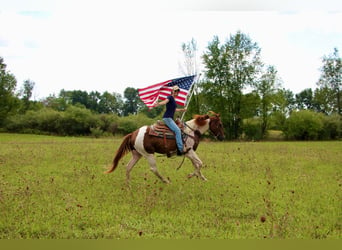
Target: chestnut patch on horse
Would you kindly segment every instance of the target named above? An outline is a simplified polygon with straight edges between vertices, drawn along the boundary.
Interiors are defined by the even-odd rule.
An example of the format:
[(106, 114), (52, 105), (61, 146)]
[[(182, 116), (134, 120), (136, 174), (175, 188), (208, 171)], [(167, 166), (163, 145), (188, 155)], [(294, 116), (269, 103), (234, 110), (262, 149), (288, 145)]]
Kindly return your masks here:
[(175, 139), (171, 139), (153, 136), (149, 135), (151, 127), (149, 125), (146, 130), (146, 132), (144, 136), (144, 143), (143, 141), (144, 147), (146, 152), (150, 154), (156, 153), (165, 154), (176, 150), (176, 143)]
[(195, 124), (202, 127), (203, 126), (206, 124), (206, 120), (210, 118), (209, 117), (208, 115), (196, 115), (194, 116), (195, 122)]

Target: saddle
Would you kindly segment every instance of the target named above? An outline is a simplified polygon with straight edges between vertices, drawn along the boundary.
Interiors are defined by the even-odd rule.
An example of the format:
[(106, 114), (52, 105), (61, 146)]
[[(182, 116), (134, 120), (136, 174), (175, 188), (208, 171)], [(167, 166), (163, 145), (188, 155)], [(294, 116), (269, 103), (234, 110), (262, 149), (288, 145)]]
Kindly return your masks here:
[[(175, 136), (174, 132), (170, 130), (168, 126), (162, 121), (158, 120), (155, 124), (151, 125), (149, 131), (149, 135), (159, 137), (164, 139), (164, 140), (165, 150), (166, 148), (166, 139), (171, 139), (175, 140)], [(181, 132), (181, 136), (183, 141), (184, 144), (185, 142), (185, 138), (190, 135), (187, 135), (183, 132), (184, 124), (178, 119), (175, 120), (176, 125), (180, 128)], [(177, 152), (177, 150), (173, 151), (170, 151), (166, 152), (167, 157), (170, 157), (176, 154)]]
[[(175, 139), (175, 135), (173, 131), (171, 131), (167, 125), (162, 121), (158, 120), (155, 124), (151, 125), (150, 128), (149, 135), (160, 137), (168, 139)], [(176, 124), (183, 132), (184, 125), (179, 119), (176, 119)]]

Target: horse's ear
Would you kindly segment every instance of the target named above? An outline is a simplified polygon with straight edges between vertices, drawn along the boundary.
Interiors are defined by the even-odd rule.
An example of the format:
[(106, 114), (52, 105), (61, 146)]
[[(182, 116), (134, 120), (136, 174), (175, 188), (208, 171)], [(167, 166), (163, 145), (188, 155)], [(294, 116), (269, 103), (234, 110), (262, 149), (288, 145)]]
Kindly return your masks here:
[(221, 115), (219, 114), (218, 114), (212, 111), (208, 111), (209, 115), (218, 117)]
[(218, 113), (212, 112), (214, 111), (209, 111), (209, 113), (213, 116), (217, 117), (218, 119), (220, 116), (220, 114)]

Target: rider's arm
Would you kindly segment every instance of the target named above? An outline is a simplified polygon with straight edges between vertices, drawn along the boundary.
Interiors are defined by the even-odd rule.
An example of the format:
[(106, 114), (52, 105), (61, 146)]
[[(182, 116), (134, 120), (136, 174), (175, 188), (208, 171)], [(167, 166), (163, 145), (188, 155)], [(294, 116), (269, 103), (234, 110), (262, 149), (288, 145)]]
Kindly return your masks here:
[(184, 112), (188, 109), (186, 108), (178, 108), (177, 107), (176, 112)]
[(169, 101), (169, 99), (166, 99), (158, 103), (157, 101), (154, 106), (155, 107), (157, 107), (161, 105), (166, 105)]

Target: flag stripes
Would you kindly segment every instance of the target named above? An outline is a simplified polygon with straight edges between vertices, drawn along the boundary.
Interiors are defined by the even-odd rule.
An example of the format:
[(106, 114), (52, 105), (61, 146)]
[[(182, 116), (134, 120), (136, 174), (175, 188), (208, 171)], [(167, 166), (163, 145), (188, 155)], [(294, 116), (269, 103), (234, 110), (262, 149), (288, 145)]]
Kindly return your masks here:
[(185, 106), (188, 94), (189, 94), (189, 90), (194, 80), (195, 75), (192, 76), (184, 77), (166, 81), (156, 84), (149, 86), (145, 88), (138, 89), (139, 96), (142, 101), (148, 106), (146, 107), (152, 108), (157, 100), (166, 100), (167, 96), (171, 95), (172, 87), (176, 85), (181, 89), (178, 95), (175, 99), (176, 103), (182, 106)]

